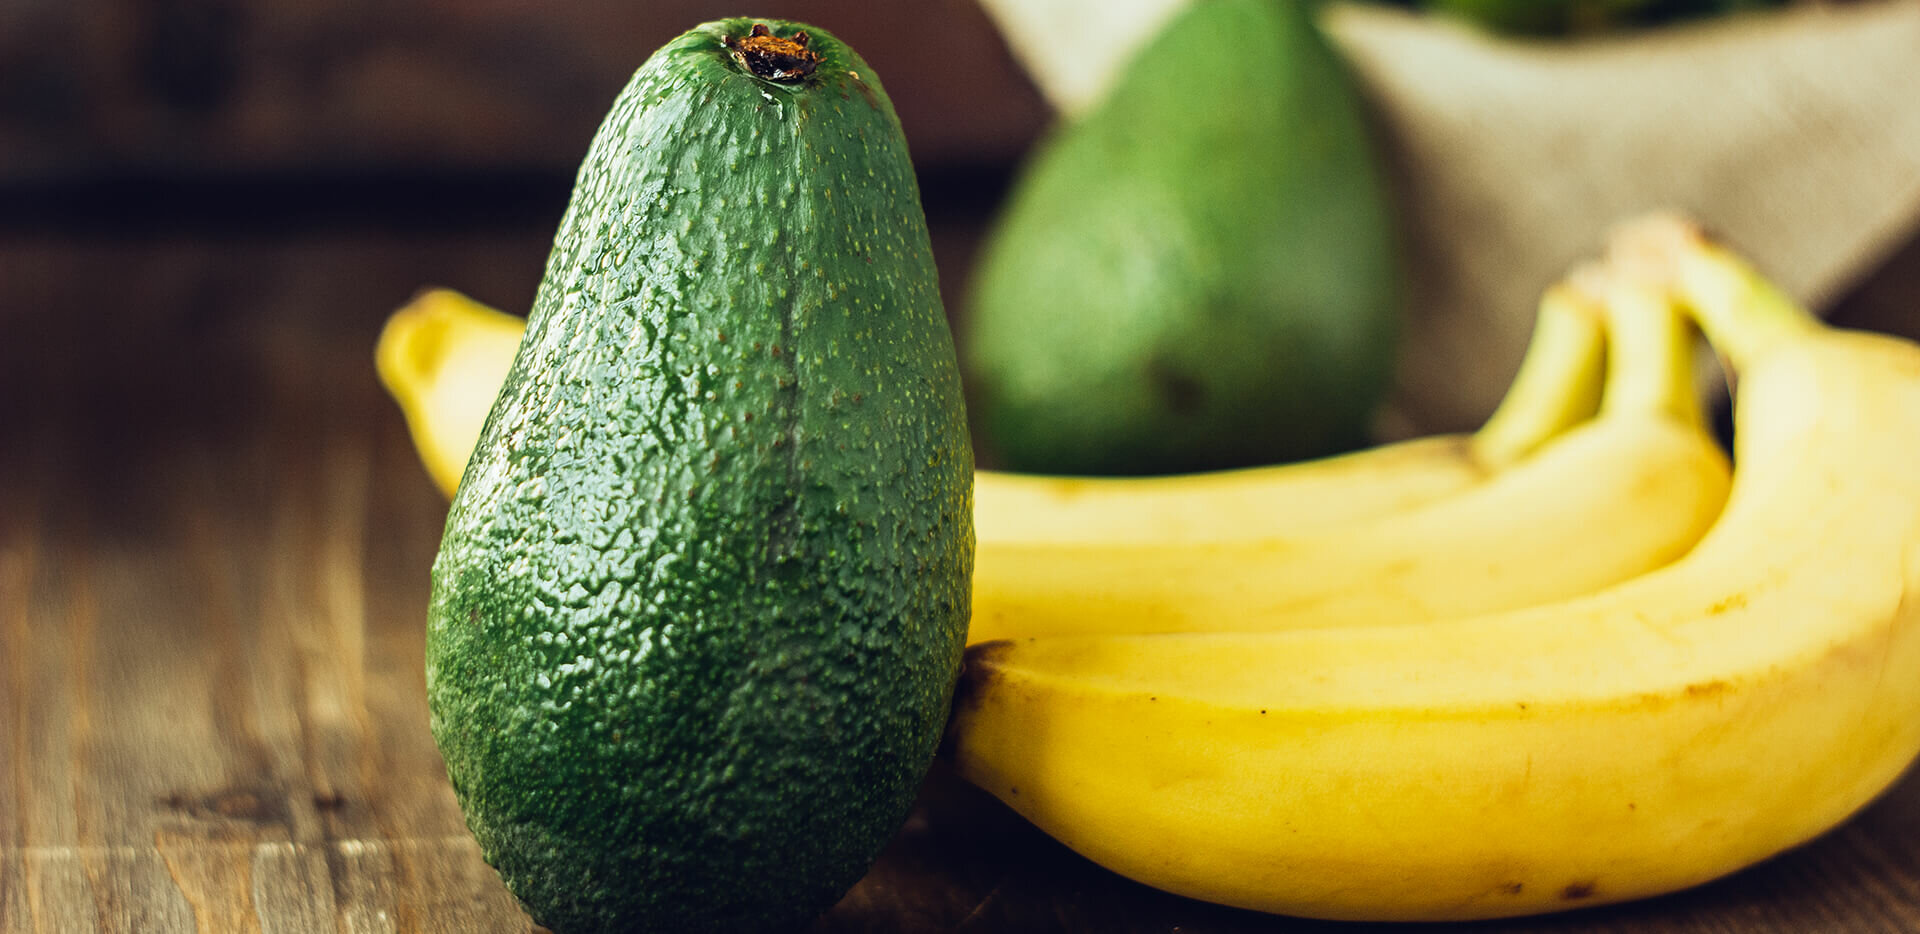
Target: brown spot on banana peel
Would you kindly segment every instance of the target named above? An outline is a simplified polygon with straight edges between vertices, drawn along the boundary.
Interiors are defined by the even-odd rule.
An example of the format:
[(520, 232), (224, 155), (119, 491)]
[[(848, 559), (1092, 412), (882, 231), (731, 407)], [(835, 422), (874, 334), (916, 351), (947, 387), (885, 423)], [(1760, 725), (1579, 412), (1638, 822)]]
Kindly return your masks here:
[(939, 752), (939, 758), (952, 760), (956, 755), (960, 722), (978, 709), (987, 693), (1001, 678), (996, 661), (1014, 646), (1013, 640), (1001, 639), (970, 646), (964, 652), (961, 669), (955, 688), (946, 732), (943, 737)]
[(1659, 710), (1680, 702), (1711, 698), (1719, 698), (1734, 693), (1736, 686), (1735, 682), (1723, 678), (1676, 685), (1666, 690), (1643, 692), (1620, 698), (1619, 705), (1646, 710)]
[(1571, 883), (1564, 887), (1560, 892), (1560, 896), (1563, 900), (1574, 901), (1590, 898), (1595, 895), (1597, 888), (1597, 880), (1584, 880)]

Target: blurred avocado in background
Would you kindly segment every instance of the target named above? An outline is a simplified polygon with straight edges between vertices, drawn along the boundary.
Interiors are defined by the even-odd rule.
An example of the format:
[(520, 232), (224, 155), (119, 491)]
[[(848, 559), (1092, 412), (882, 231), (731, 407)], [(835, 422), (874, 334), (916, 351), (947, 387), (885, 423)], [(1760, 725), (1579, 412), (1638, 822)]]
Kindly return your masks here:
[[(1275, 31), (1214, 0), (982, 0), (1061, 119), (1029, 158), (973, 269), (961, 347), (984, 462), (1011, 470), (1098, 474), (1168, 473), (1305, 459), (1425, 428), (1465, 429), (1472, 421), (1477, 383), (1467, 380), (1460, 389), (1410, 384), (1437, 404), (1408, 406), (1408, 374), (1433, 359), (1498, 373), (1511, 362), (1523, 333), (1497, 328), (1481, 343), (1434, 346), (1434, 320), (1460, 320), (1459, 334), (1507, 317), (1505, 300), (1463, 309), (1445, 303), (1461, 294), (1493, 295), (1455, 280), (1434, 281), (1432, 238), (1448, 232), (1404, 211), (1449, 196), (1403, 186), (1383, 212), (1406, 240), (1395, 262), (1368, 267), (1369, 239), (1343, 224), (1369, 196), (1333, 168), (1281, 196), (1246, 165), (1309, 164), (1328, 151), (1323, 115), (1346, 96), (1342, 75), (1353, 37), (1341, 34), (1318, 101), (1281, 117), (1288, 131), (1261, 136), (1261, 101), (1288, 82), (1247, 78), (1258, 69), (1314, 71), (1293, 42), (1249, 40)], [(1790, 0), (1377, 0), (1355, 3), (1286, 0), (1278, 5), (1317, 31), (1331, 24), (1367, 22), (1367, 36), (1452, 36), (1463, 42), (1418, 91), (1389, 98), (1380, 94), (1378, 69), (1361, 75), (1363, 122), (1386, 120), (1382, 152), (1370, 153), (1365, 139), (1345, 161), (1362, 167), (1376, 156), (1406, 177), (1402, 107), (1419, 108), (1493, 72), (1457, 67), (1520, 53), (1519, 70), (1539, 73), (1533, 42), (1647, 31), (1656, 26), (1792, 4)], [(1388, 266), (1412, 266), (1399, 316), (1367, 310), (1357, 296), (1396, 277)], [(1275, 228), (1301, 192), (1313, 192), (1326, 223), (1293, 223), (1292, 243), (1273, 253)], [(1236, 23), (1202, 53), (1170, 51), (1196, 16)], [(1382, 406), (1368, 350), (1399, 354), (1397, 385)], [(1207, 130), (1209, 112), (1238, 109), (1235, 135)], [(1503, 184), (1517, 193), (1530, 187), (1531, 168), (1506, 166)], [(1168, 87), (1173, 106), (1141, 106), (1150, 82)], [(1570, 56), (1595, 46), (1632, 46), (1626, 42), (1559, 43)], [(1210, 186), (1228, 179), (1234, 197), (1208, 200)], [(1310, 259), (1296, 248), (1315, 243), (1340, 247)], [(1519, 41), (1480, 41), (1464, 25)], [(1517, 123), (1547, 111), (1509, 110)], [(1322, 287), (1329, 281), (1351, 286), (1337, 297)], [(1458, 218), (1496, 217), (1483, 206)], [(1072, 42), (1059, 41), (1068, 22), (1078, 29)]]
[(1361, 447), (1391, 379), (1402, 295), (1389, 192), (1357, 87), (1310, 17), (1313, 5), (1290, 0), (1198, 0), (1178, 14), (1124, 66), (1109, 94), (1088, 113), (1061, 126), (1035, 151), (986, 240), (975, 273), (962, 350), (981, 441), (1008, 470), (1056, 474), (1165, 474), (1306, 459)]

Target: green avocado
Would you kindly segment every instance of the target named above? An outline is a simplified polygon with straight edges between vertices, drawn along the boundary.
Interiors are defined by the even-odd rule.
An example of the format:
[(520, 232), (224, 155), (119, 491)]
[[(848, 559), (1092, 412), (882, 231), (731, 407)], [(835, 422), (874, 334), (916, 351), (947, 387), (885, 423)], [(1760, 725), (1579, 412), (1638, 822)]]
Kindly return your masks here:
[(982, 442), (1006, 468), (1053, 473), (1167, 473), (1304, 459), (1360, 446), (1387, 388), (1396, 349), (1401, 291), (1390, 200), (1354, 83), (1300, 4), (1290, 0), (1194, 0), (1128, 64), (1109, 93), (1084, 117), (1057, 130), (1029, 162), (982, 249), (961, 343)]
[(914, 175), (895, 111), (872, 69), (828, 32), (794, 23), (735, 19), (704, 24), (669, 42), (636, 71), (590, 145), (548, 261), (525, 336), (452, 505), (434, 568), (425, 662), (431, 726), (459, 801), (484, 855), (536, 920), (562, 934), (605, 931), (755, 931), (804, 925), (850, 889), (905, 818), (943, 729), (966, 632), (972, 559), (972, 456), (958, 372)]

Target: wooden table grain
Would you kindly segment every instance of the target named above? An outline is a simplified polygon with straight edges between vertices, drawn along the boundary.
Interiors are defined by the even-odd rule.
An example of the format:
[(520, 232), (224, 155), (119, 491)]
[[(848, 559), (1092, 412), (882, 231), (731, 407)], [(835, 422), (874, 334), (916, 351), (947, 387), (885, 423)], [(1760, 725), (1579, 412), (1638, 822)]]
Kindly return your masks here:
[[(532, 927), (467, 836), (427, 729), (421, 656), (428, 573), (444, 511), (372, 375), (370, 346), (383, 315), (423, 281), (460, 285), (501, 304), (524, 303), (538, 274), (544, 236), (533, 232), (465, 236), (338, 236), (105, 243), (0, 242), (0, 552), (0, 932), (512, 932)], [(913, 816), (867, 877), (815, 927), (818, 932), (968, 931), (1265, 932), (1372, 930), (1221, 909), (1156, 892), (1100, 870), (1043, 836), (985, 796), (936, 770)], [(1554, 916), (1446, 928), (1474, 932), (1848, 932), (1920, 930), (1920, 778), (1909, 776), (1853, 820), (1814, 843), (1725, 880), (1675, 896)], [(1852, 305), (1867, 320), (1920, 309), (1920, 250), (1911, 249)]]

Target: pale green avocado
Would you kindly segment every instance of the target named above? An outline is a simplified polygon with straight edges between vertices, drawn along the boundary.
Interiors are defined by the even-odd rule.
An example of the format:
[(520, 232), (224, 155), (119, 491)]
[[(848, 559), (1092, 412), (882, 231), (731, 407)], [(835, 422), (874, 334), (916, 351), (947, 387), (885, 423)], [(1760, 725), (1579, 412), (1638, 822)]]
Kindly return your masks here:
[(1195, 0), (1128, 64), (1107, 96), (1082, 118), (1057, 130), (1030, 161), (990, 234), (974, 277), (962, 349), (983, 444), (1009, 469), (1057, 473), (1165, 473), (1302, 459), (1360, 446), (1388, 386), (1396, 348), (1401, 294), (1390, 200), (1354, 83), (1302, 7), (1291, 0)]
[(535, 919), (558, 932), (782, 930), (805, 924), (851, 888), (904, 819), (943, 730), (967, 628), (972, 552), (972, 459), (958, 373), (914, 176), (896, 115), (873, 70), (829, 33), (793, 22), (739, 19), (704, 24), (665, 45), (635, 73), (592, 142), (556, 239), (523, 342), (453, 502), (433, 576), (426, 669), (432, 729), (469, 826), (487, 858)]

